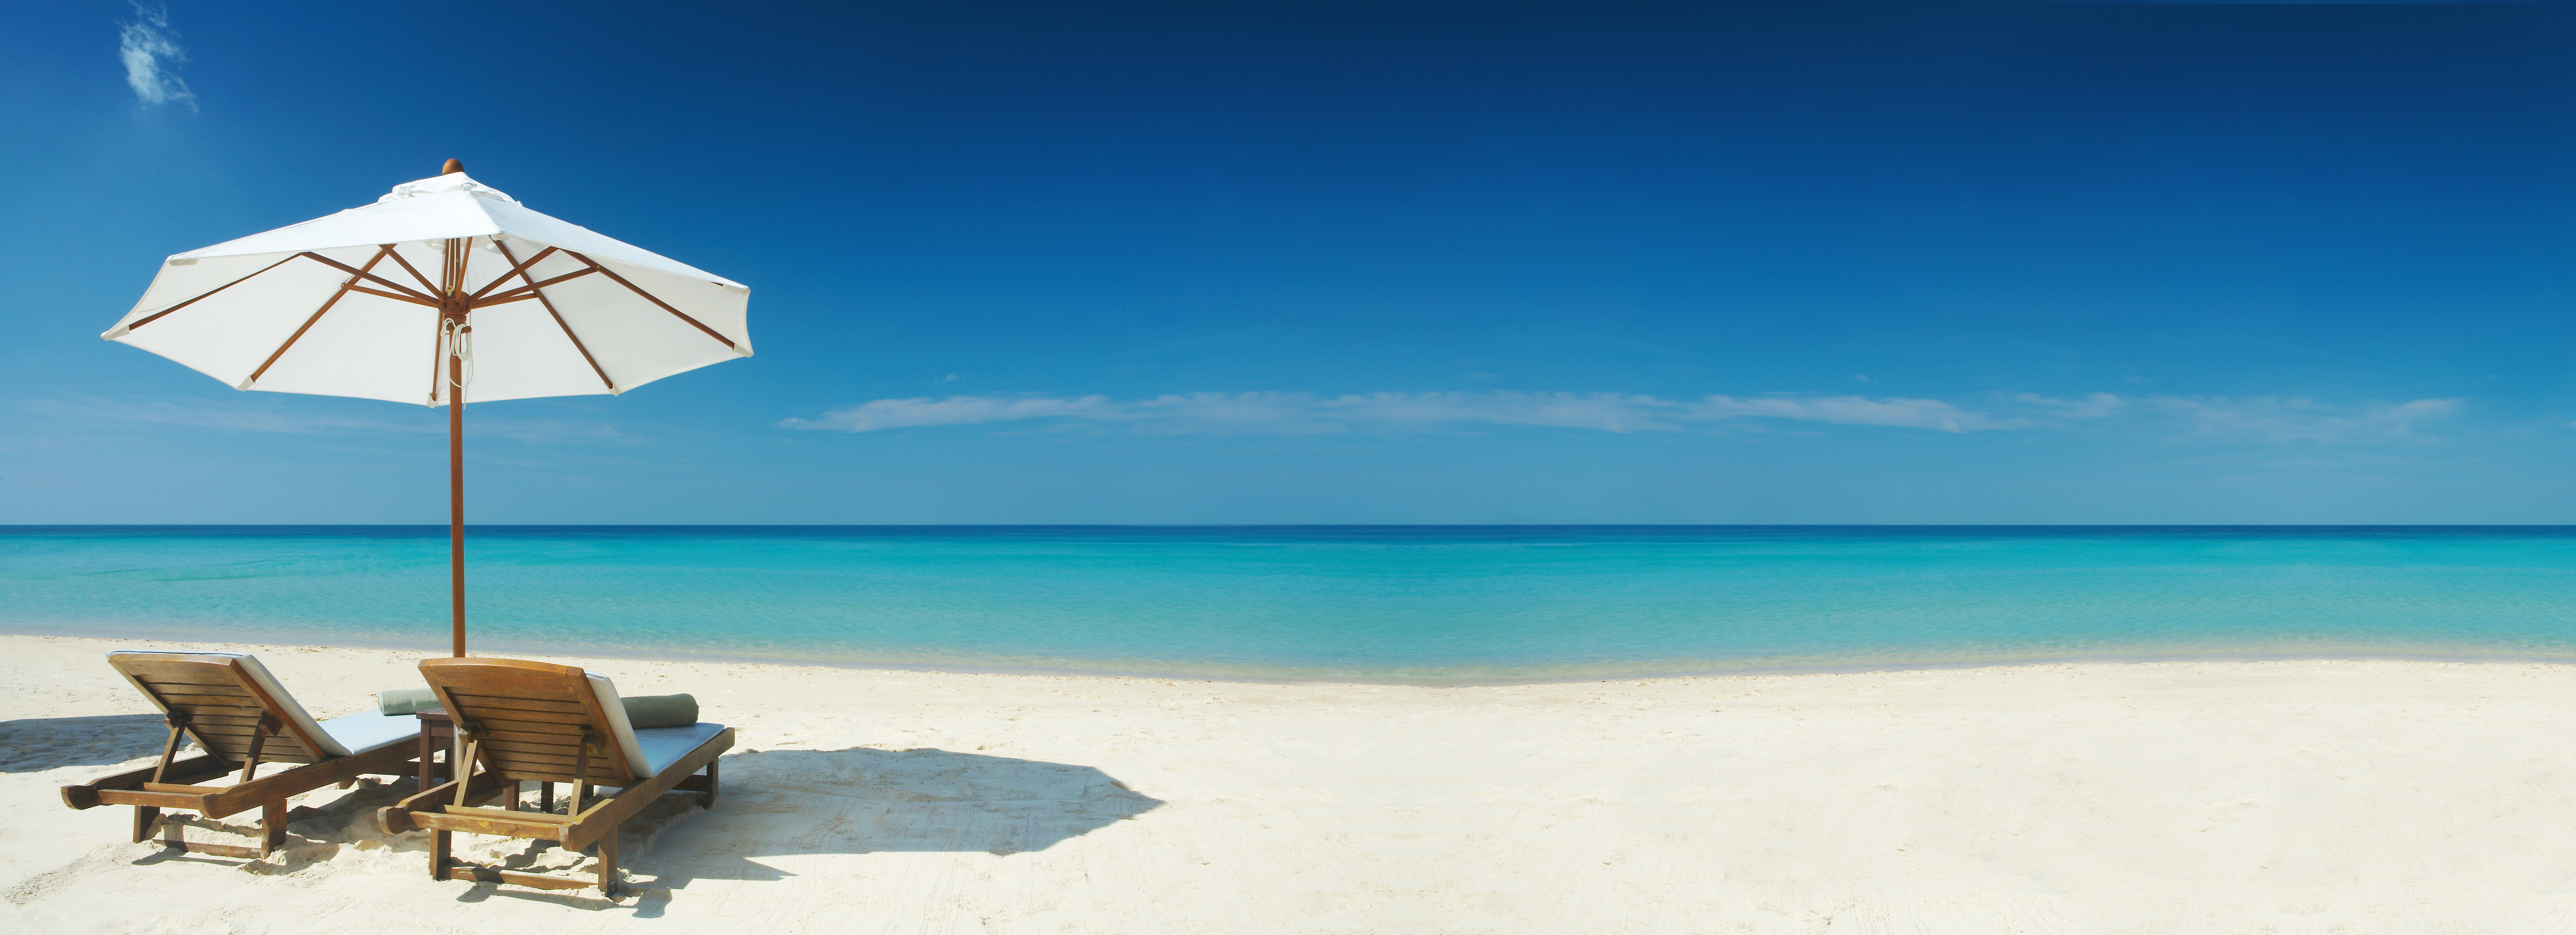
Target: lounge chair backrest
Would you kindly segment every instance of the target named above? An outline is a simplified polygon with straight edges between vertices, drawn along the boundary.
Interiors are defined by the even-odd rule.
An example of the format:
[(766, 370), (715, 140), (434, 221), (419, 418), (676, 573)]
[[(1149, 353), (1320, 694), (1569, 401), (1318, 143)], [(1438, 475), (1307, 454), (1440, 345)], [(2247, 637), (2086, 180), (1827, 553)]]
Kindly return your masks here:
[(113, 652), (108, 654), (110, 663), (170, 718), (180, 723), (202, 748), (233, 763), (249, 758), (253, 737), (266, 724), (266, 736), (258, 743), (261, 761), (306, 763), (350, 754), (283, 689), (256, 658), (246, 654)]
[(575, 667), (506, 659), (453, 658), (423, 660), (421, 673), (461, 731), (477, 744), (487, 767), (502, 778), (618, 786), (651, 776), (636, 752), (637, 744), (612, 685)]

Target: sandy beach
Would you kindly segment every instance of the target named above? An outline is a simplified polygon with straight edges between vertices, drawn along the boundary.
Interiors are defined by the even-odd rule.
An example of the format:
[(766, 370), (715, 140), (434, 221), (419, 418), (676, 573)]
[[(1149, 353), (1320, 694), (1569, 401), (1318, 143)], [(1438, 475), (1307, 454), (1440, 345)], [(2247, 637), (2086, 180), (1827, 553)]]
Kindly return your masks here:
[[(2561, 666), (2393, 661), (2271, 661), (2064, 665), (1447, 688), (928, 673), (772, 665), (564, 659), (614, 676), (629, 693), (689, 692), (740, 733), (718, 808), (658, 807), (621, 838), (635, 893), (621, 900), (427, 879), (419, 835), (385, 839), (368, 819), (399, 787), (326, 790), (296, 800), (325, 814), (293, 825), (289, 848), (261, 862), (173, 854), (124, 841), (125, 809), (67, 810), (55, 788), (150, 760), (160, 733), (144, 702), (99, 659), (106, 650), (166, 645), (77, 638), (0, 637), (0, 928), (22, 932), (494, 931), (1560, 933), (1583, 932), (2552, 932), (2576, 926), (2576, 674)], [(372, 691), (415, 684), (412, 652), (247, 645), (321, 718), (367, 708)], [(495, 861), (525, 846), (487, 837), (462, 842), (461, 855)]]

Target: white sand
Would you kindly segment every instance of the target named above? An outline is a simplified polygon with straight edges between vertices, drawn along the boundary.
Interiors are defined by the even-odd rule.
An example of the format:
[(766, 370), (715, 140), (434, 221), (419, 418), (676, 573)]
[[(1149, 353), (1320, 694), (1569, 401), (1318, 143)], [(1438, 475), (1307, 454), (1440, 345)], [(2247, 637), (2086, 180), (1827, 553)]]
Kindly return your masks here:
[[(294, 825), (290, 848), (264, 862), (173, 855), (125, 840), (125, 808), (65, 809), (54, 789), (149, 761), (159, 734), (142, 701), (99, 658), (122, 641), (0, 636), (0, 932), (67, 932), (1436, 932), (2547, 932), (2576, 929), (2576, 671), (2562, 666), (2375, 661), (2112, 664), (1459, 688), (1244, 684), (589, 660), (632, 694), (689, 691), (740, 733), (718, 808), (661, 807), (622, 839), (636, 895), (611, 904), (592, 890), (554, 893), (427, 879), (420, 835), (381, 841), (367, 817), (393, 790), (324, 791), (298, 800), (330, 815)], [(365, 708), (371, 691), (417, 684), (411, 653), (249, 646), (322, 718)], [(475, 837), (465, 856), (520, 852), (523, 843)]]

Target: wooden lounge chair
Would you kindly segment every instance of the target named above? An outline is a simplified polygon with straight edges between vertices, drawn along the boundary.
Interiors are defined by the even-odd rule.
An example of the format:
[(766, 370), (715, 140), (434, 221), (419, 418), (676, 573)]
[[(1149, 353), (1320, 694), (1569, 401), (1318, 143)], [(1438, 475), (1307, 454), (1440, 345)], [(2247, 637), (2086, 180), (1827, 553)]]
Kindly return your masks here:
[[(246, 654), (112, 652), (108, 661), (162, 711), (170, 733), (156, 765), (60, 789), (65, 803), (76, 810), (106, 805), (134, 805), (132, 840), (147, 841), (163, 809), (186, 810), (217, 819), (255, 807), (262, 808), (258, 848), (188, 842), (179, 823), (161, 822), (168, 848), (240, 858), (264, 857), (284, 842), (288, 821), (285, 799), (333, 783), (345, 788), (361, 775), (401, 776), (410, 773), (419, 721), (411, 716), (384, 716), (372, 710), (317, 723), (255, 658)], [(192, 738), (204, 752), (184, 760), (176, 759), (183, 738)], [(256, 774), (263, 763), (301, 764), (263, 777)], [(240, 775), (229, 785), (203, 785), (237, 768)]]
[[(429, 868), (434, 879), (502, 882), (547, 889), (580, 889), (594, 884), (584, 879), (464, 864), (450, 858), (452, 833), (461, 831), (551, 842), (570, 851), (598, 844), (597, 886), (609, 897), (621, 892), (616, 846), (618, 826), (669, 791), (694, 791), (711, 808), (716, 798), (719, 756), (734, 744), (734, 731), (720, 724), (699, 723), (686, 727), (633, 729), (611, 680), (576, 667), (490, 658), (442, 658), (422, 661), (420, 670), (450, 716), (466, 751), (458, 777), (378, 811), (379, 825), (390, 835), (423, 828), (434, 831)], [(564, 813), (518, 810), (521, 781), (572, 784)], [(482, 805), (505, 795), (501, 809)], [(597, 794), (600, 786), (618, 788), (613, 794)]]

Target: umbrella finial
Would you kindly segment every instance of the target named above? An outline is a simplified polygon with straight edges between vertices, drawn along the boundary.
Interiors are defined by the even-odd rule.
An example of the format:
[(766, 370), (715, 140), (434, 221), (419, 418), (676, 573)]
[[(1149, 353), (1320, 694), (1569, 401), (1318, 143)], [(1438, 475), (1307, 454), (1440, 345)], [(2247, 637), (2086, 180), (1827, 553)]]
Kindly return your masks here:
[(446, 160), (441, 171), (441, 175), (462, 173), (464, 170), (462, 162), (458, 159), (451, 158)]

